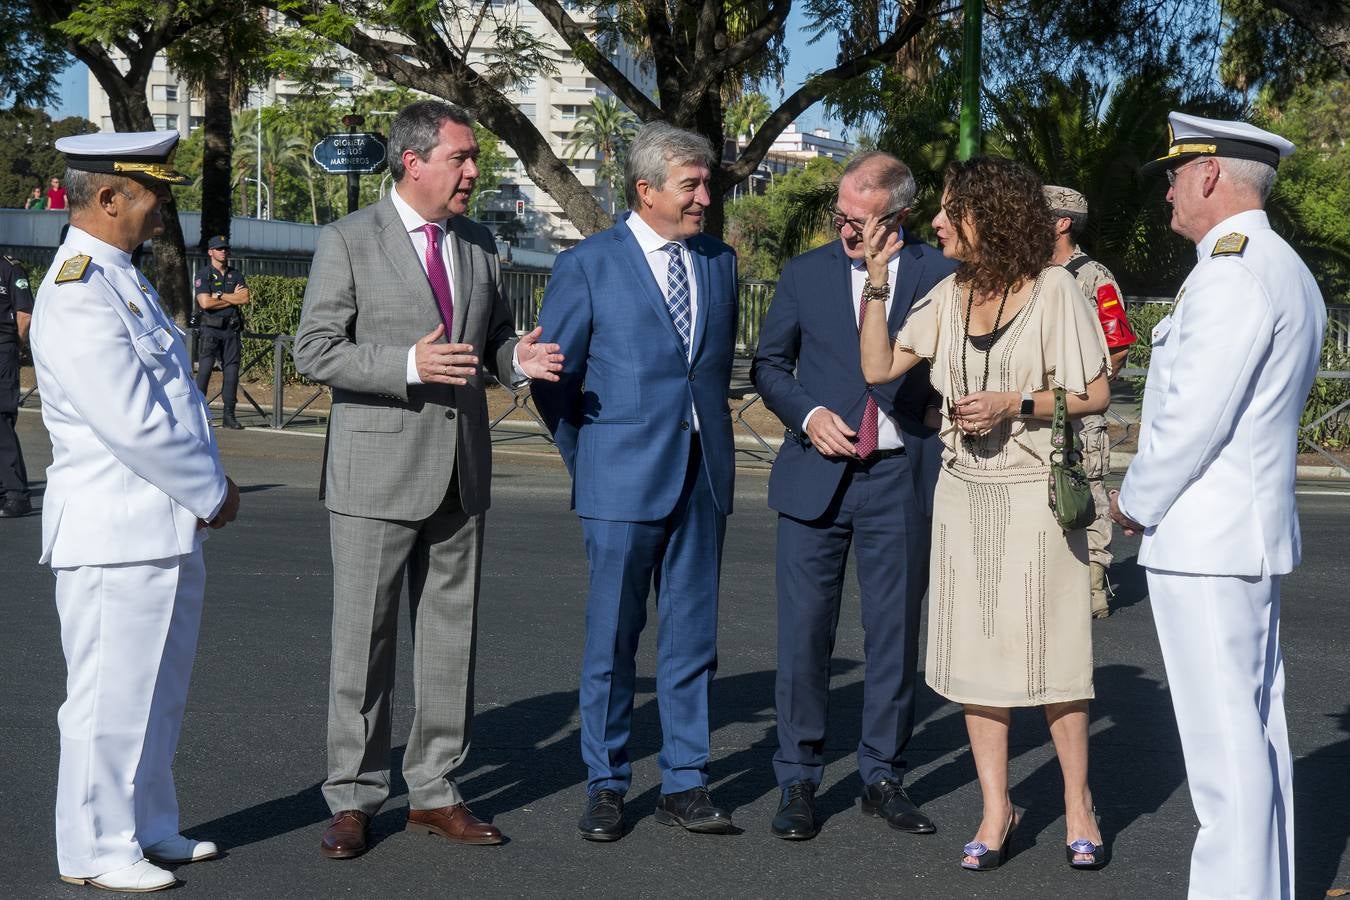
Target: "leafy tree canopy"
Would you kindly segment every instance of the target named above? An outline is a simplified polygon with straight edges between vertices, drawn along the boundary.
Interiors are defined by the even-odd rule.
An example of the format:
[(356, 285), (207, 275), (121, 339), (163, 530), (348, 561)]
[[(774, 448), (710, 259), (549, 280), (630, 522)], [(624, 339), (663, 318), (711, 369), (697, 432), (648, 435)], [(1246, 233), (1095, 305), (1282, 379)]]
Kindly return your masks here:
[(71, 135), (91, 133), (97, 130), (94, 124), (76, 116), (53, 121), (42, 109), (21, 108), (0, 113), (0, 207), (21, 208), (35, 186), (46, 188), (48, 180), (63, 173), (65, 165), (63, 157), (54, 147), (55, 140)]
[[(312, 147), (328, 135), (345, 131), (341, 116), (353, 111), (367, 118), (363, 129), (387, 134), (390, 117), (386, 114), (418, 99), (414, 93), (402, 88), (355, 93), (348, 104), (338, 108), (331, 101), (306, 98), (263, 110), (261, 135), (264, 202), (270, 191), (272, 218), (323, 225), (346, 214), (346, 176), (326, 174), (312, 161)], [(242, 215), (253, 215), (257, 187), (243, 179), (256, 178), (258, 159), (258, 110), (249, 108), (234, 114), (232, 189), (236, 199), (235, 208)], [(200, 210), (203, 130), (199, 128), (180, 144), (176, 157), (177, 168), (195, 179), (193, 184), (176, 190), (175, 197), (181, 209)], [(478, 191), (494, 189), (505, 169), (505, 160), (495, 136), (479, 125), (475, 130), (480, 146)], [(391, 188), (387, 172), (361, 177), (361, 205), (371, 204)]]
[(42, 106), (55, 98), (57, 79), (61, 71), (68, 65), (69, 57), (60, 41), (48, 32), (41, 21), (34, 16), (34, 4), (25, 0), (0, 0), (0, 19), (5, 25), (0, 30), (0, 107)]

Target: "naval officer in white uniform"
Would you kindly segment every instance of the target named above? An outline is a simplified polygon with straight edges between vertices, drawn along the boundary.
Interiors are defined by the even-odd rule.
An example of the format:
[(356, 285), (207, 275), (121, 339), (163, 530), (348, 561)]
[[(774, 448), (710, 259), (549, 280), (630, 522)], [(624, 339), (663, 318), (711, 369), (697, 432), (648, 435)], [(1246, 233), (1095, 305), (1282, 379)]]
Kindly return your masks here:
[(179, 135), (173, 132), (67, 136), (55, 145), (66, 155), (71, 228), (39, 290), (31, 327), (31, 342), (44, 419), (54, 448), (44, 501), (42, 560), (56, 573), (56, 600), (67, 667), (67, 697), (58, 714), (61, 747), (56, 809), (57, 862), (62, 880), (111, 890), (148, 891), (171, 887), (175, 876), (150, 862), (190, 863), (216, 855), (215, 845), (182, 837), (171, 769), (196, 647), (204, 590), (202, 543), (208, 531), (235, 519), (240, 494), (223, 472), (204, 401), (194, 382), (182, 335), (129, 254), (163, 227), (160, 213), (170, 185), (188, 180), (166, 165)]
[(1290, 141), (1250, 125), (1173, 113), (1169, 118), (1170, 149), (1147, 167), (1166, 171), (1173, 230), (1197, 244), (1198, 262), (1179, 291), (1171, 313), (1154, 328), (1138, 452), (1112, 502), (1113, 516), (1128, 532), (1144, 531), (1138, 560), (1145, 570), (1182, 744), (1190, 790), (1200, 827), (1191, 860), (1189, 897), (1266, 900), (1293, 897), (1293, 802), (1290, 753), (1283, 701), (1284, 679), (1279, 639), (1280, 581), (1299, 563), (1300, 535), (1294, 493), (1297, 435), (1301, 413), (1318, 366), (1326, 315), (1324, 301), (1306, 265), (1270, 226), (1263, 208), (1281, 159), (1295, 150)]

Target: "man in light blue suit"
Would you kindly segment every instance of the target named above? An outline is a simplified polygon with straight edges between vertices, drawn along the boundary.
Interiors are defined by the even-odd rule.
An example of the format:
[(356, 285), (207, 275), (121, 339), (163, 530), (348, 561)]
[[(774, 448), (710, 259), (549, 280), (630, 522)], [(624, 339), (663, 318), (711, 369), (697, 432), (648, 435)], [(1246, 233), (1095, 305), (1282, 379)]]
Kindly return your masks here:
[(726, 517), (732, 510), (734, 452), (727, 398), (737, 318), (736, 263), (732, 248), (701, 233), (714, 150), (704, 137), (661, 123), (650, 123), (635, 138), (626, 166), (625, 187), (631, 214), (558, 257), (539, 317), (544, 336), (559, 345), (566, 361), (558, 383), (534, 382), (531, 390), (573, 480), (573, 506), (581, 518), (590, 573), (580, 691), (581, 749), (588, 771), (588, 801), (578, 828), (587, 840), (614, 841), (624, 834), (623, 797), (632, 783), (628, 745), (635, 688), (635, 655), (645, 622), (647, 597), (654, 588), (659, 626), (656, 682), (663, 736), (659, 759), (663, 781), (656, 821), (703, 833), (727, 833), (731, 817), (713, 804), (706, 788), (710, 749), (708, 699), (715, 669), (719, 577)]
[(927, 586), (931, 510), (941, 451), (934, 429), (923, 424), (929, 406), (940, 402), (930, 385), (927, 363), (893, 382), (870, 387), (862, 377), (857, 348), (866, 275), (862, 229), (869, 218), (902, 239), (889, 261), (884, 304), (870, 304), (874, 314), (885, 314), (892, 334), (900, 328), (913, 304), (952, 272), (955, 264), (902, 228), (916, 194), (915, 178), (902, 162), (883, 152), (855, 156), (842, 173), (832, 221), (840, 240), (792, 259), (785, 268), (762, 327), (752, 377), (767, 406), (787, 427), (770, 479), (768, 502), (779, 513), (777, 542), (778, 656), (776, 691), (779, 749), (774, 758), (775, 773), (783, 792), (771, 832), (787, 841), (812, 839), (821, 827), (813, 799), (823, 774), (831, 656), (843, 589), (846, 557), (852, 547), (860, 590), (866, 666), (858, 756), (863, 814), (883, 818), (895, 830), (926, 835), (936, 831), (931, 819), (910, 800), (902, 785), (903, 759), (915, 717), (917, 650), (921, 605)]

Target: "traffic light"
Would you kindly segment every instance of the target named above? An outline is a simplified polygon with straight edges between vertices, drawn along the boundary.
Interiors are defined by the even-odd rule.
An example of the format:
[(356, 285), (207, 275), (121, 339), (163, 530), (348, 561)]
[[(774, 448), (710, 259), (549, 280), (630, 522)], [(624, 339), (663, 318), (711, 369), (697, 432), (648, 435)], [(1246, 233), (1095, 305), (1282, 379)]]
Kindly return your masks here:
[(517, 218), (522, 218), (525, 210), (525, 202), (522, 198), (515, 201), (515, 212)]

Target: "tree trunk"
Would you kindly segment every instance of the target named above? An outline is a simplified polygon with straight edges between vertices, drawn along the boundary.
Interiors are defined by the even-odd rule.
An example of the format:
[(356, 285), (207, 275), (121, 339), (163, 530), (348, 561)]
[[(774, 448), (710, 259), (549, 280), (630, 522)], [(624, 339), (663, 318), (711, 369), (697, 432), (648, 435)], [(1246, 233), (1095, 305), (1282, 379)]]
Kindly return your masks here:
[(198, 248), (204, 252), (208, 238), (215, 235), (230, 236), (231, 219), (232, 119), (230, 101), (231, 74), (227, 62), (222, 60), (222, 68), (210, 74), (204, 82), (204, 147), (203, 152), (201, 234)]
[(719, 163), (725, 144), (724, 106), (719, 83), (705, 95), (697, 110), (695, 130), (709, 139), (717, 155), (711, 173), (710, 198), (712, 203), (705, 212), (704, 232), (720, 239), (723, 237), (725, 225), (725, 193), (735, 185)]
[(1270, 5), (1284, 12), (1310, 33), (1319, 44), (1333, 57), (1346, 72), (1350, 74), (1350, 11), (1345, 0), (1266, 0)]
[[(155, 287), (166, 311), (181, 323), (186, 323), (190, 307), (189, 275), (187, 268), (183, 234), (175, 203), (172, 198), (163, 207), (164, 232), (152, 239), (155, 262)], [(146, 95), (146, 75), (143, 71), (138, 77), (122, 76), (105, 58), (96, 66), (90, 66), (109, 99), (111, 116), (116, 132), (142, 132), (155, 130)]]
[(317, 205), (314, 181), (314, 175), (309, 153), (301, 157), (305, 173), (311, 209), (312, 221), (314, 225), (318, 225)]
[[(527, 119), (513, 104), (494, 89), (484, 89), (477, 84), (462, 92), (448, 91), (441, 95), (455, 102), (464, 103), (476, 109), (481, 123), (515, 150), (531, 180), (560, 206), (563, 214), (583, 235), (591, 235), (612, 226), (614, 220), (602, 207), (594, 194), (582, 184), (575, 174), (552, 150), (548, 142), (531, 120)], [(460, 93), (468, 96), (449, 96)]]

